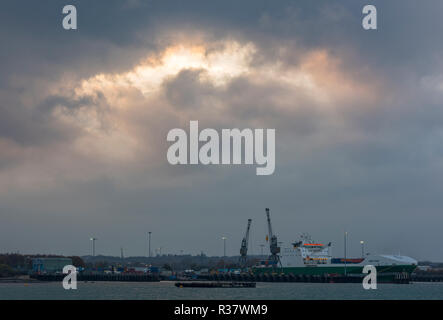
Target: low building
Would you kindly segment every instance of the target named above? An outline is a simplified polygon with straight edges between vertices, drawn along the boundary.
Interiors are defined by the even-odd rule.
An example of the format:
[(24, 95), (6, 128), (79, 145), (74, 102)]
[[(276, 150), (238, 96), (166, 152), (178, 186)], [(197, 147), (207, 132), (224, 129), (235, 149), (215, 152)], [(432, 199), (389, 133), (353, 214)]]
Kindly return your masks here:
[(427, 272), (432, 270), (432, 267), (428, 265), (419, 265), (418, 267), (417, 265), (416, 271), (423, 271)]
[(35, 273), (62, 273), (63, 269), (66, 265), (72, 265), (72, 258), (58, 257), (56, 258), (33, 258), (32, 261), (32, 271)]

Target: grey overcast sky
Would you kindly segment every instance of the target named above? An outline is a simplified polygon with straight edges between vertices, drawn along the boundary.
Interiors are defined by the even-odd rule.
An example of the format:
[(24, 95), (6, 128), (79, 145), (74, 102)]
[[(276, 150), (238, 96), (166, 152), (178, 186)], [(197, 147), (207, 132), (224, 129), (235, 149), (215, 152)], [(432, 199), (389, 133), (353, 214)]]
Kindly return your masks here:
[[(367, 250), (376, 253), (400, 253), (419, 259), (443, 260), (443, 104), (443, 2), (438, 0), (415, 1), (333, 1), (202, 0), (198, 1), (7, 1), (0, 3), (0, 252), (45, 253), (80, 255), (90, 254), (90, 236), (97, 237), (97, 254), (118, 255), (122, 246), (126, 255), (147, 255), (147, 231), (152, 231), (152, 247), (173, 254), (183, 252), (222, 255), (223, 249), (222, 235), (227, 237), (227, 254), (237, 255), (248, 217), (253, 219), (250, 250), (258, 254), (266, 236), (265, 207), (271, 207), (274, 231), (285, 244), (295, 241), (303, 231), (310, 233), (315, 240), (333, 243), (334, 255), (343, 254), (343, 231), (348, 230), (350, 255), (359, 255), (359, 240), (365, 240)], [(166, 159), (168, 130), (176, 127), (188, 130), (189, 120), (198, 120), (201, 128), (276, 128), (276, 170), (272, 176), (255, 176), (255, 166), (171, 166)], [(378, 11), (378, 31), (364, 31), (361, 25), (363, 5), (375, 4)], [(77, 7), (79, 29), (67, 31), (62, 28), (62, 7), (70, 3)]]

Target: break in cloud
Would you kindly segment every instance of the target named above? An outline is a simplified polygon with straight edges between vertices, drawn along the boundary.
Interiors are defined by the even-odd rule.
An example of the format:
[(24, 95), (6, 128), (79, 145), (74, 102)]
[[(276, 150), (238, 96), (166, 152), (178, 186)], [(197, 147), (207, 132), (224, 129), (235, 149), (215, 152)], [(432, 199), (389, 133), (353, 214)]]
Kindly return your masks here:
[[(370, 251), (408, 254), (419, 259), (441, 260), (441, 225), (442, 123), (441, 105), (443, 90), (441, 23), (437, 13), (442, 3), (431, 1), (418, 5), (412, 1), (375, 2), (379, 12), (379, 31), (370, 33), (360, 28), (362, 1), (270, 2), (207, 2), (77, 1), (79, 30), (65, 32), (61, 27), (61, 4), (58, 0), (42, 4), (13, 1), (2, 4), (0, 36), (0, 213), (0, 251), (46, 252), (83, 255), (89, 253), (89, 236), (96, 236), (98, 253), (117, 255), (121, 246), (128, 255), (146, 255), (146, 231), (153, 231), (153, 247), (168, 253), (203, 252), (216, 255), (222, 252), (221, 236), (228, 236), (228, 254), (236, 254), (248, 218), (253, 218), (251, 250), (257, 254), (266, 234), (264, 207), (270, 207), (276, 233), (287, 244), (306, 231), (319, 241), (334, 242), (335, 254), (340, 255), (343, 229), (349, 231), (350, 251), (359, 254), (359, 240), (365, 240)], [(188, 128), (189, 120), (199, 120), (200, 127), (225, 128), (276, 128), (276, 170), (273, 176), (257, 177), (253, 166), (170, 166), (166, 160), (166, 133), (174, 127)]]

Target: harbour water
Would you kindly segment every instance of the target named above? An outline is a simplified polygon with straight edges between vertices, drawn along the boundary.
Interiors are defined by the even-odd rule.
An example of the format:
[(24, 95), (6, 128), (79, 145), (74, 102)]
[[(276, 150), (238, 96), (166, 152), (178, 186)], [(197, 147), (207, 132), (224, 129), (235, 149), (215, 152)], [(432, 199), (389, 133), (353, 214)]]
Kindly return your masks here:
[(78, 290), (65, 290), (60, 282), (49, 282), (45, 283), (0, 283), (0, 300), (28, 299), (45, 300), (70, 300), (74, 299), (95, 300), (106, 300), (110, 299), (123, 300), (127, 299), (136, 300), (155, 300), (178, 299), (190, 300), (195, 299), (216, 299), (225, 300), (258, 299), (270, 300), (275, 299), (293, 299), (297, 300), (310, 299), (320, 300), (349, 299), (385, 299), (389, 300), (404, 299), (432, 299), (443, 300), (443, 282), (402, 284), (379, 284), (377, 290), (364, 290), (361, 284), (293, 283), (262, 283), (258, 282), (256, 288), (178, 288), (174, 286), (174, 282), (93, 282), (78, 282)]

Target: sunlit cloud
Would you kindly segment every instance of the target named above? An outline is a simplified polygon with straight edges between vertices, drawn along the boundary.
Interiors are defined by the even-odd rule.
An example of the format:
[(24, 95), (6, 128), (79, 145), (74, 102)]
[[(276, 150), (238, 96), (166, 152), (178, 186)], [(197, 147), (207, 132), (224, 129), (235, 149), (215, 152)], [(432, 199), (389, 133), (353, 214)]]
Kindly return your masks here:
[(98, 90), (102, 90), (111, 89), (116, 86), (123, 87), (132, 87), (138, 89), (145, 95), (149, 95), (158, 91), (163, 81), (178, 74), (181, 70), (188, 69), (201, 69), (205, 71), (203, 80), (209, 81), (218, 86), (223, 85), (232, 78), (248, 73), (249, 68), (249, 64), (256, 49), (252, 43), (242, 45), (234, 41), (225, 41), (219, 50), (211, 50), (203, 45), (186, 46), (181, 44), (170, 46), (162, 53), (157, 57), (149, 57), (144, 61), (131, 70), (122, 74), (111, 75), (107, 74), (100, 74), (84, 81), (81, 86), (77, 91), (80, 94), (87, 94)]
[[(372, 86), (356, 81), (344, 68), (339, 58), (330, 55), (326, 49), (305, 51), (296, 64), (289, 65), (279, 58), (255, 59), (262, 52), (253, 42), (243, 42), (230, 39), (225, 41), (193, 43), (189, 44), (185, 41), (171, 44), (161, 51), (149, 55), (128, 70), (118, 73), (100, 73), (84, 79), (61, 81), (59, 87), (52, 85), (48, 94), (61, 96), (50, 115), (63, 127), (78, 129), (78, 134), (67, 144), (53, 146), (53, 150), (69, 155), (70, 162), (63, 157), (48, 158), (46, 163), (51, 162), (53, 168), (70, 166), (69, 170), (56, 174), (64, 179), (94, 179), (98, 176), (108, 175), (117, 167), (113, 175), (124, 181), (126, 175), (133, 176), (136, 170), (157, 170), (165, 166), (164, 150), (160, 149), (165, 143), (164, 134), (173, 127), (181, 125), (194, 118), (198, 109), (198, 120), (204, 123), (249, 127), (263, 124), (263, 116), (270, 121), (269, 125), (278, 126), (282, 118), (290, 124), (288, 134), (292, 134), (293, 127), (290, 120), (297, 122), (296, 131), (300, 124), (299, 114), (317, 114), (322, 135), (316, 141), (309, 141), (311, 146), (327, 144), (332, 139), (325, 139), (324, 130), (331, 130), (330, 137), (343, 125), (343, 119), (334, 115), (335, 110), (348, 107), (360, 99), (375, 98), (379, 95)], [(88, 163), (79, 175), (70, 173), (79, 170), (77, 163)], [(74, 108), (63, 100), (85, 101)], [(191, 72), (192, 80), (183, 77), (183, 72)], [(184, 106), (189, 97), (194, 106)], [(50, 174), (44, 177), (47, 185), (50, 180)], [(286, 147), (292, 144), (292, 140), (286, 142)], [(288, 47), (281, 50), (288, 52)]]

